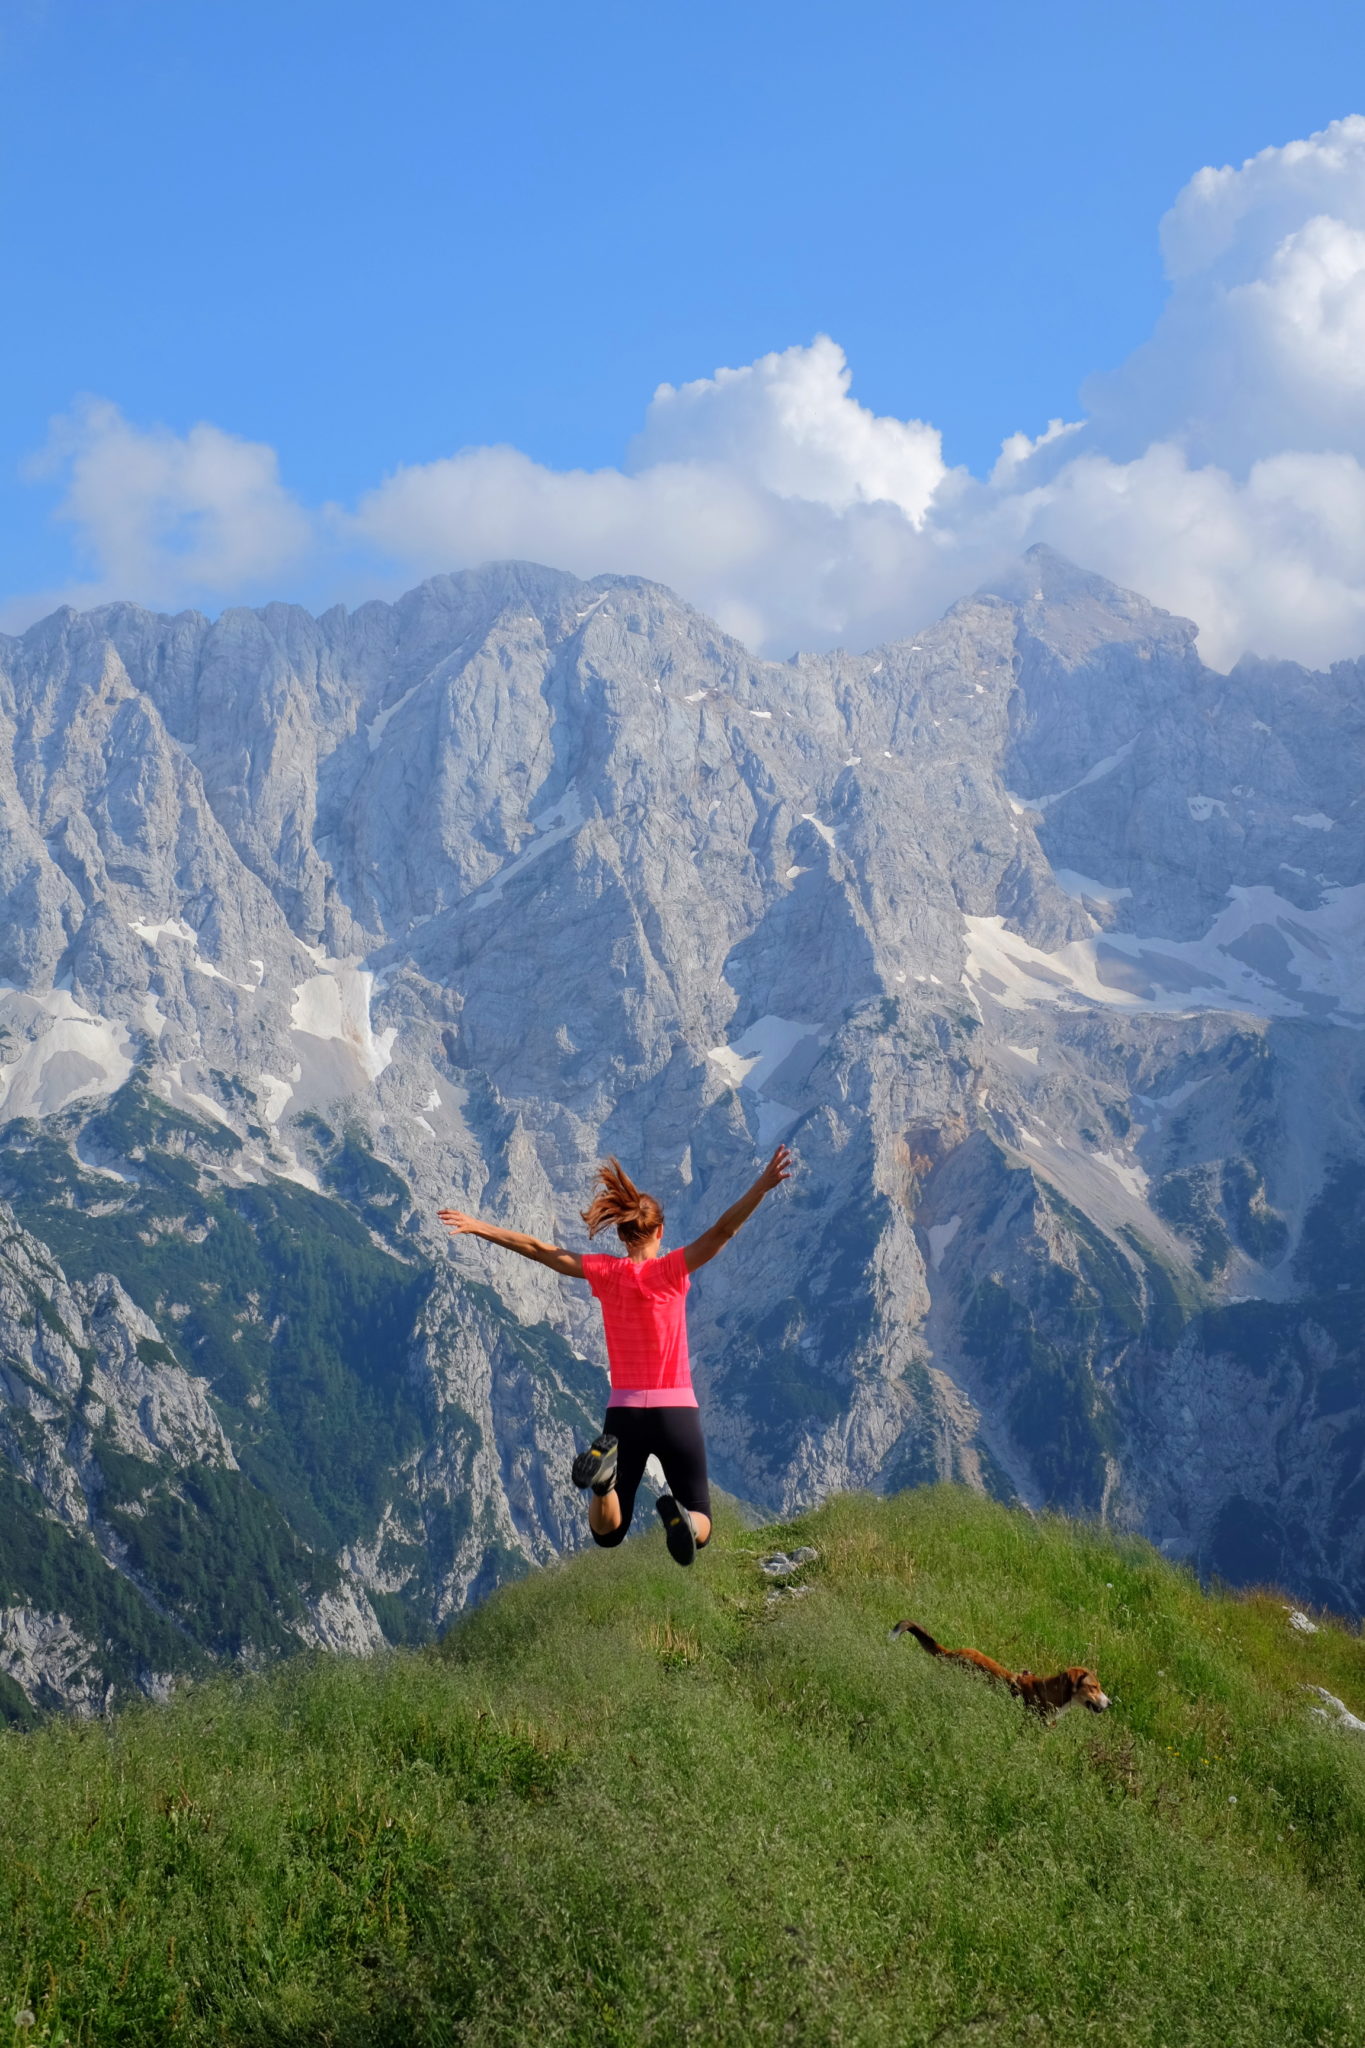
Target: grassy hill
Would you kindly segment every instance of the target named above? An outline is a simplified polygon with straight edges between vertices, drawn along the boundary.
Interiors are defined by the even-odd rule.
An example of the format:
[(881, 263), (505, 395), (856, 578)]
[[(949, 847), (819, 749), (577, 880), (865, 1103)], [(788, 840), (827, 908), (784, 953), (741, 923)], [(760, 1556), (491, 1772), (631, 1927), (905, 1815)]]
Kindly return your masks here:
[[(1314, 1683), (1365, 1716), (1365, 1643), (1337, 1625), (1297, 1634), (1276, 1597), (1207, 1597), (1143, 1545), (1059, 1520), (1036, 1521), (954, 1488), (930, 1488), (884, 1500), (842, 1498), (796, 1525), (754, 1533), (723, 1517), (712, 1553), (684, 1575), (654, 1538), (578, 1558), (500, 1592), (434, 1650), (394, 1653), (377, 1664), (311, 1659), (251, 1680), (211, 1680), (162, 1707), (2, 1737), (6, 1854), (0, 1861), (0, 1948), (18, 2040), (81, 2043), (355, 2044), (896, 2044), (1089, 2043), (1158, 2048), (1365, 2042), (1365, 1739), (1312, 1717)], [(902, 1614), (1017, 1665), (1096, 1664), (1115, 1709), (1042, 1728), (1001, 1692), (886, 1632)], [(769, 1601), (757, 1557), (802, 1541), (818, 1548), (806, 1595)]]

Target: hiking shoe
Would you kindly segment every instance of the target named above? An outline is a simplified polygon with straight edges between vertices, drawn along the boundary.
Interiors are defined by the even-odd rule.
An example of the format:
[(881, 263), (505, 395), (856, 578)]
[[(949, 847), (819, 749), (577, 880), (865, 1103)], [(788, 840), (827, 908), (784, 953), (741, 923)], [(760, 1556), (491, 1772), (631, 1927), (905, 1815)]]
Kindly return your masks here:
[(698, 1548), (694, 1524), (689, 1511), (669, 1494), (663, 1494), (656, 1500), (656, 1510), (664, 1524), (668, 1551), (675, 1561), (684, 1566), (690, 1566), (694, 1561)]
[(594, 1494), (601, 1497), (613, 1490), (616, 1480), (618, 1439), (613, 1434), (603, 1433), (598, 1436), (589, 1447), (574, 1459), (571, 1471), (572, 1483), (579, 1489), (591, 1487)]

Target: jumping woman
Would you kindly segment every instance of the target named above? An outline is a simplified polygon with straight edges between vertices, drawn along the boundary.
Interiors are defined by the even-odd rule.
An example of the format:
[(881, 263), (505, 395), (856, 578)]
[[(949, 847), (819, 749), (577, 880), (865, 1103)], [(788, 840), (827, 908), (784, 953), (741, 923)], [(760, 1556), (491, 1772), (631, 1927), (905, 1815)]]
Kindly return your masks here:
[(656, 1501), (671, 1556), (687, 1566), (712, 1534), (706, 1453), (690, 1372), (684, 1304), (692, 1273), (719, 1253), (768, 1194), (790, 1176), (790, 1154), (781, 1145), (748, 1191), (693, 1243), (663, 1255), (664, 1212), (654, 1197), (637, 1189), (614, 1157), (597, 1170), (597, 1193), (582, 1216), (591, 1238), (614, 1224), (626, 1255), (579, 1254), (452, 1210), (440, 1211), (440, 1221), (454, 1234), (471, 1233), (522, 1255), (567, 1278), (586, 1279), (603, 1311), (611, 1389), (603, 1431), (572, 1463), (573, 1484), (589, 1491), (588, 1523), (596, 1544), (612, 1548), (624, 1540), (632, 1519), (636, 1493), (650, 1454), (658, 1456), (669, 1490)]

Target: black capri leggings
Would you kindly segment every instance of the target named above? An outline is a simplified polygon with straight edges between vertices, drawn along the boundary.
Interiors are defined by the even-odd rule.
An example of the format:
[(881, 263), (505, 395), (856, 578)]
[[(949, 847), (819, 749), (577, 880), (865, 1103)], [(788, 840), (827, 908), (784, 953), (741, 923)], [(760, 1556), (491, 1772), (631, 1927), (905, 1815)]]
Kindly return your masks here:
[(690, 1511), (711, 1516), (706, 1453), (699, 1412), (695, 1406), (647, 1408), (608, 1406), (603, 1429), (619, 1439), (616, 1491), (622, 1517), (618, 1528), (605, 1535), (593, 1534), (596, 1544), (612, 1548), (624, 1540), (632, 1519), (636, 1494), (649, 1455), (658, 1457), (672, 1496)]

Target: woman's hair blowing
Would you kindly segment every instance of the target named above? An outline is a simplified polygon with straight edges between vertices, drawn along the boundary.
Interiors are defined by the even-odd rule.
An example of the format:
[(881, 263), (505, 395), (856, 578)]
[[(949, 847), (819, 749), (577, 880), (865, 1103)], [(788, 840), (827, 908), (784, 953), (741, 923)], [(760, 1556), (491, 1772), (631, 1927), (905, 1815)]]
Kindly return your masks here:
[(614, 1155), (598, 1168), (596, 1179), (599, 1185), (588, 1209), (581, 1214), (591, 1238), (610, 1225), (615, 1225), (619, 1238), (629, 1246), (653, 1235), (664, 1223), (664, 1212), (654, 1197), (637, 1189)]

